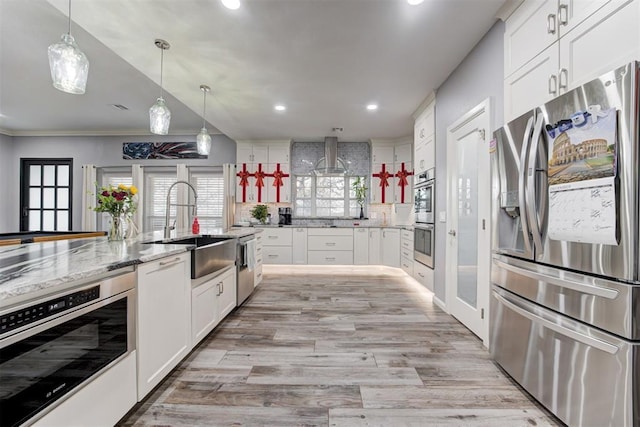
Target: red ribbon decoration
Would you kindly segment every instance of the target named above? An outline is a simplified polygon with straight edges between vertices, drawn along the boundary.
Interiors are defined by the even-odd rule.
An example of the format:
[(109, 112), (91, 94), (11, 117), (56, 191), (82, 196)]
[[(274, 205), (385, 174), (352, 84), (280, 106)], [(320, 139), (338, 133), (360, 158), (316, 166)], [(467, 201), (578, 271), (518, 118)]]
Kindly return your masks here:
[(262, 165), (260, 162), (258, 165), (258, 169), (253, 175), (256, 179), (256, 183), (255, 185), (258, 189), (258, 202), (261, 202), (261, 193), (262, 188), (264, 185), (264, 177), (267, 176), (263, 170), (262, 172)]
[(380, 182), (379, 186), (381, 187), (381, 203), (385, 203), (385, 187), (389, 187), (388, 180), (388, 179), (393, 176), (393, 175), (386, 171), (386, 164), (382, 163), (382, 169), (379, 173), (371, 175), (374, 177), (380, 178)]
[(249, 184), (248, 179), (250, 177), (254, 175), (247, 171), (246, 167), (246, 163), (243, 163), (243, 167), (242, 171), (238, 172), (236, 176), (240, 177), (240, 181), (239, 185), (243, 187), (242, 194), (242, 202), (245, 203), (246, 201), (246, 189)]
[(398, 184), (401, 188), (401, 203), (405, 203), (405, 188), (408, 184), (408, 182), (407, 177), (413, 175), (414, 173), (413, 171), (409, 171), (405, 169), (405, 164), (403, 161), (401, 164), (401, 170), (398, 171), (395, 175), (395, 176), (399, 178), (399, 182)]
[(272, 185), (276, 187), (276, 202), (279, 203), (280, 201), (280, 187), (284, 185), (283, 178), (285, 177), (289, 177), (290, 175), (283, 172), (280, 168), (280, 163), (276, 163), (276, 169), (272, 174), (268, 175), (274, 177), (274, 181)]

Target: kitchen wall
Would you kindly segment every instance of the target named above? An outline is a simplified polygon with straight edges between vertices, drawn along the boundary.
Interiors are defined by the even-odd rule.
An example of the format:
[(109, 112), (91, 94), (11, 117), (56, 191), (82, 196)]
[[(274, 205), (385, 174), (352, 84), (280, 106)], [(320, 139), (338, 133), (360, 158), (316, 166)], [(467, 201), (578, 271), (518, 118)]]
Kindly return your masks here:
[(446, 128), (471, 109), (490, 96), (492, 105), (491, 117), (492, 121), (491, 133), (503, 124), (503, 88), (504, 70), (503, 47), (504, 25), (503, 21), (498, 21), (440, 87), (436, 90), (436, 219), (435, 256), (435, 295), (445, 303), (446, 233), (446, 224), (438, 221), (438, 212), (446, 211), (446, 196), (447, 164), (446, 151)]
[[(3, 194), (11, 199), (19, 188), (19, 180), (15, 181), (13, 168), (15, 163), (13, 160), (13, 138), (4, 134), (0, 134), (0, 180), (4, 189)], [(9, 225), (11, 222), (11, 216), (17, 216), (19, 212), (17, 204), (4, 202), (0, 204), (0, 232), (10, 231)]]
[[(98, 166), (129, 166), (134, 163), (146, 166), (173, 166), (179, 163), (184, 163), (191, 166), (217, 166), (227, 163), (235, 163), (236, 153), (236, 143), (224, 135), (212, 135), (212, 153), (208, 159), (158, 160), (126, 160), (122, 158), (122, 142), (195, 142), (195, 135), (179, 136), (175, 135), (159, 136), (66, 136), (44, 137), (6, 137), (0, 134), (0, 168), (0, 178), (5, 178), (12, 189), (19, 189), (20, 177), (19, 165), (21, 158), (73, 158), (73, 229), (81, 229), (82, 165), (91, 164)], [(9, 203), (0, 204), (0, 233), (19, 230), (18, 208), (19, 204), (19, 191), (11, 191), (9, 195)], [(12, 148), (5, 157), (5, 145)], [(8, 177), (5, 170), (11, 171)], [(5, 163), (10, 166), (5, 169)], [(9, 142), (4, 141), (9, 138)]]

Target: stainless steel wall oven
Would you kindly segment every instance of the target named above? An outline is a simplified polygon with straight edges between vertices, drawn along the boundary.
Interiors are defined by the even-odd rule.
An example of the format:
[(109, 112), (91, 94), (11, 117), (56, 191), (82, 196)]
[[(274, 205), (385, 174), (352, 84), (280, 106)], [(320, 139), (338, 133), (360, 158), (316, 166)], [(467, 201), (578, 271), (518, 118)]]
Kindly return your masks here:
[(434, 207), (435, 203), (435, 172), (433, 168), (419, 174), (418, 175), (414, 187), (414, 199), (415, 221), (416, 224), (433, 224), (435, 211)]
[(416, 224), (414, 227), (414, 259), (419, 262), (433, 269), (434, 267), (434, 248), (435, 232), (433, 224), (425, 224), (420, 226)]
[(79, 286), (61, 293), (0, 310), (0, 426), (15, 426), (33, 422), (52, 409), (57, 404), (77, 391), (91, 379), (128, 355), (135, 347), (135, 273), (129, 268), (127, 273), (106, 278), (101, 281)]

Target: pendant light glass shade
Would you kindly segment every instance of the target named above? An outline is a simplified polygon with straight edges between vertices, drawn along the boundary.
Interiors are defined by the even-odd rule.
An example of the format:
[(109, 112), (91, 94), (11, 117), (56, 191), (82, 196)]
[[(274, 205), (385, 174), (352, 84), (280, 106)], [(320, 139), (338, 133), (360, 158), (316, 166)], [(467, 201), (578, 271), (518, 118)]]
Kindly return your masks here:
[(196, 139), (197, 141), (197, 146), (198, 154), (205, 155), (209, 155), (211, 148), (212, 139), (205, 127), (204, 126), (198, 134)]
[(70, 33), (71, 17), (71, 3), (69, 0), (69, 31), (65, 34), (63, 34), (60, 41), (49, 46), (48, 51), (48, 55), (53, 86), (57, 89), (72, 94), (84, 94), (88, 76), (89, 62), (86, 56), (78, 47)]
[(167, 135), (170, 123), (171, 113), (167, 106), (163, 97), (163, 89), (162, 85), (163, 81), (163, 57), (164, 51), (170, 48), (169, 42), (159, 39), (155, 39), (155, 46), (161, 49), (161, 60), (160, 83), (160, 96), (154, 104), (149, 108), (150, 128), (150, 132), (154, 134), (163, 135)]
[(170, 123), (171, 113), (162, 97), (159, 97), (149, 110), (150, 124), (150, 131), (154, 134), (163, 135), (167, 135)]
[(206, 128), (205, 116), (206, 112), (206, 94), (210, 91), (210, 87), (206, 85), (200, 85), (200, 88), (203, 92), (203, 126), (198, 134), (196, 139), (197, 143), (197, 148), (198, 154), (203, 155), (209, 155), (211, 148), (211, 142), (212, 140)]

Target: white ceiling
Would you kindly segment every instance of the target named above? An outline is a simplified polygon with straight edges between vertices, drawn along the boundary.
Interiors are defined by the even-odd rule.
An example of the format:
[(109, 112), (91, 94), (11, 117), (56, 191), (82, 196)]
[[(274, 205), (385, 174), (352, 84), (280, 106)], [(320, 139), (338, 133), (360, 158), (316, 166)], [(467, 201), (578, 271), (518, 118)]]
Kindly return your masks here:
[[(154, 45), (154, 39), (163, 38), (172, 45), (165, 53), (164, 88), (170, 95), (165, 97), (172, 112), (171, 134), (197, 133), (201, 126), (202, 94), (198, 85), (206, 84), (213, 88), (207, 103), (207, 119), (211, 133), (219, 131), (234, 139), (316, 139), (331, 134), (332, 127), (344, 127), (340, 140), (366, 140), (372, 138), (396, 138), (412, 134), (412, 114), (426, 96), (440, 85), (495, 22), (495, 15), (505, 0), (427, 0), (419, 6), (409, 6), (405, 0), (243, 0), (240, 10), (226, 10), (218, 0), (73, 0), (71, 33), (90, 60), (89, 80), (85, 96), (63, 94), (51, 86), (46, 49), (66, 31), (68, 0), (0, 0), (0, 128), (11, 134), (148, 133), (148, 109), (159, 94), (160, 52)], [(379, 110), (371, 113), (364, 108), (369, 102), (379, 103)], [(277, 102), (287, 105), (287, 111), (279, 113), (272, 108)], [(108, 104), (125, 104), (130, 111), (119, 111)]]

